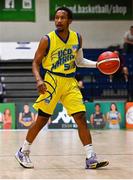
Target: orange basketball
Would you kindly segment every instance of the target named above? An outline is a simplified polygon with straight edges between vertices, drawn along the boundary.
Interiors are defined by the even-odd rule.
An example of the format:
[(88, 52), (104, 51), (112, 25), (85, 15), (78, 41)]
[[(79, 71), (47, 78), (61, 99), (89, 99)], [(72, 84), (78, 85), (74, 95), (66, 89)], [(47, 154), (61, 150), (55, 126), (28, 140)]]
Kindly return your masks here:
[(114, 52), (108, 51), (106, 51), (99, 55), (97, 62), (97, 67), (101, 73), (102, 72), (104, 74), (109, 75), (113, 74), (119, 69), (120, 65), (120, 60), (118, 54)]

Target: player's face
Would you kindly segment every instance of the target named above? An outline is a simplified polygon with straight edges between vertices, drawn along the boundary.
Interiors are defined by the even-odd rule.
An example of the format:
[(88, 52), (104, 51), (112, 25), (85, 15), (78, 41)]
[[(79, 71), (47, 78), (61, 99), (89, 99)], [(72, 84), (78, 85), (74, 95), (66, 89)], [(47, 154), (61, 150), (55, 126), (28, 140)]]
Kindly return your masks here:
[(98, 113), (100, 111), (100, 107), (101, 106), (97, 105), (96, 104), (95, 109)]
[(112, 104), (111, 106), (111, 110), (115, 111), (116, 109), (116, 108), (115, 104)]
[(71, 22), (71, 21), (72, 20), (68, 19), (68, 15), (66, 11), (62, 10), (60, 10), (56, 12), (55, 19), (55, 25), (58, 31), (63, 31), (67, 29), (68, 29), (69, 25)]
[(29, 112), (29, 106), (28, 105), (24, 105), (24, 111), (25, 113)]
[(8, 109), (6, 109), (4, 114), (8, 116), (9, 114), (10, 116), (10, 110)]

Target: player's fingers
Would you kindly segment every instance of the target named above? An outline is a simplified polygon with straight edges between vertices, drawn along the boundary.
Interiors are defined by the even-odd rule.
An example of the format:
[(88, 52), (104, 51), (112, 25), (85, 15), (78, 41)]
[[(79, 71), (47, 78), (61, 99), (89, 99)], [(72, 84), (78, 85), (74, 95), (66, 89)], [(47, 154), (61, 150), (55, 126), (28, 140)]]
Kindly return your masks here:
[(38, 85), (38, 89), (39, 93), (44, 94), (45, 94), (45, 93), (47, 89), (45, 85), (43, 84), (39, 86)]

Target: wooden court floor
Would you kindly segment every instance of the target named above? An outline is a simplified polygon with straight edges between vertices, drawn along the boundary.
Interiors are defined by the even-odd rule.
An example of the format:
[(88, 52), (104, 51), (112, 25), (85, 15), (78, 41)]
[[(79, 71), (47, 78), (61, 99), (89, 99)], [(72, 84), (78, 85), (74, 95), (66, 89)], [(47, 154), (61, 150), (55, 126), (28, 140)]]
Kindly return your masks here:
[(85, 157), (84, 150), (79, 139), (78, 135), (77, 130), (60, 131), (56, 130), (52, 131), (46, 130), (42, 130), (35, 141), (32, 146), (31, 158), (34, 163), (35, 167), (34, 169), (25, 169), (20, 166), (15, 159), (14, 155), (16, 151), (22, 143), (26, 135), (26, 131), (0, 131), (0, 179), (133, 179), (133, 131), (115, 130), (91, 131), (93, 139), (93, 144), (97, 153), (97, 156), (101, 159), (106, 159), (110, 161), (109, 166), (96, 170), (85, 170)]

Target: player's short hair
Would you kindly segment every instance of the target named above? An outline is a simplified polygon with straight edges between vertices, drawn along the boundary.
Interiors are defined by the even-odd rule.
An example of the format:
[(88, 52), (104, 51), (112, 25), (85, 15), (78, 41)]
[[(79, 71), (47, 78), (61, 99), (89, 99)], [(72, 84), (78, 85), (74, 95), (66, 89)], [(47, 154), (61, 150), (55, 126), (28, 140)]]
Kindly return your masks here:
[(98, 102), (97, 104), (96, 102), (95, 107), (97, 106), (101, 107), (101, 106)]
[(68, 18), (69, 19), (73, 19), (73, 14), (71, 10), (69, 8), (65, 7), (60, 7), (56, 9), (55, 13), (56, 15), (57, 11), (62, 10), (67, 12)]
[(130, 28), (133, 28), (133, 25), (131, 25)]

